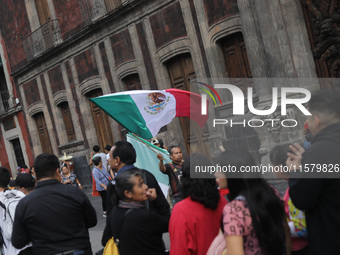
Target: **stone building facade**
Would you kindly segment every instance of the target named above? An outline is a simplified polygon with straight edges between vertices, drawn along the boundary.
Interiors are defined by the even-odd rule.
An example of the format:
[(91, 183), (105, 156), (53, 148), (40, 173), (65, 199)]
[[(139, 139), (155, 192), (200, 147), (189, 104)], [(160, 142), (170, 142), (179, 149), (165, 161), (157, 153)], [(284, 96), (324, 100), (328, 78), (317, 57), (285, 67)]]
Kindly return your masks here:
[[(0, 166), (6, 167), (6, 168), (11, 170), (11, 175), (16, 177), (17, 167), (33, 166), (33, 156), (29, 141), (27, 129), (21, 103), (18, 98), (18, 94), (15, 87), (12, 82), (13, 80), (10, 76), (10, 70), (6, 57), (6, 52), (0, 44)], [(0, 40), (2, 40), (1, 35)]]
[[(247, 0), (91, 0), (1, 0), (1, 6), (8, 11), (0, 14), (0, 28), (11, 69), (11, 73), (21, 101), (34, 157), (44, 151), (60, 155), (65, 152), (74, 156), (76, 173), (83, 172), (86, 180), (90, 172), (87, 164), (92, 146), (98, 144), (102, 147), (124, 138), (125, 130), (91, 103), (88, 98), (115, 92), (134, 89), (166, 89), (171, 87), (190, 90), (190, 80), (209, 77), (220, 78), (300, 78), (337, 77), (339, 64), (339, 36), (338, 23), (339, 7), (337, 1)], [(247, 147), (261, 161), (270, 148), (278, 142), (302, 140), (302, 130), (248, 129), (235, 129), (227, 126), (218, 131), (207, 125), (210, 136), (193, 137), (188, 130), (189, 120), (177, 119), (161, 130), (159, 136), (166, 144), (177, 143), (188, 152), (201, 150), (194, 145), (212, 143), (205, 149), (216, 152), (221, 142), (221, 132), (227, 137), (227, 147)], [(270, 105), (271, 83), (253, 82), (258, 107), (264, 109)], [(232, 118), (230, 98), (229, 93), (222, 93), (223, 106), (216, 106), (210, 110), (217, 117)], [(300, 120), (299, 127), (303, 125), (303, 118), (295, 109), (291, 109), (291, 115)], [(312, 90), (320, 86), (303, 82), (302, 86)], [(330, 85), (335, 90), (337, 85)]]

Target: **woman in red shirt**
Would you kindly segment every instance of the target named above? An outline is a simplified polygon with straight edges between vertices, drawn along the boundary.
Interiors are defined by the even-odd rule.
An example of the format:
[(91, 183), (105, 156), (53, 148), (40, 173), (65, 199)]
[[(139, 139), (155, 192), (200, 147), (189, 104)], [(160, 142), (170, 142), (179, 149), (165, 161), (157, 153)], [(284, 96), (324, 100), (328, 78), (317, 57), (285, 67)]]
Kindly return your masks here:
[(221, 221), (223, 208), (227, 202), (225, 198), (219, 194), (216, 184), (215, 179), (190, 179), (190, 166), (207, 166), (211, 165), (208, 159), (199, 154), (192, 154), (189, 158), (185, 160), (182, 170), (182, 184), (181, 191), (184, 199), (176, 204), (173, 209), (170, 220), (169, 228), (170, 240), (170, 253), (184, 255), (189, 254), (202, 255), (206, 254), (211, 243), (219, 232)]

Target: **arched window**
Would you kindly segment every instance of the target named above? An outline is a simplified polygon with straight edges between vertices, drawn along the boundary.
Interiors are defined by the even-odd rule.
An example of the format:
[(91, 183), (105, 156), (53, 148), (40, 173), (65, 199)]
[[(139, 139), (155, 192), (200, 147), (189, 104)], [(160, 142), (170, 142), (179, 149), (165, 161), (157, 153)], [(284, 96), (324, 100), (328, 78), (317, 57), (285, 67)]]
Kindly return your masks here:
[[(108, 115), (104, 112), (96, 105), (89, 100), (90, 105), (93, 119), (97, 135), (98, 140), (98, 144), (100, 147), (102, 151), (104, 151), (104, 147), (108, 144), (114, 144), (114, 141), (112, 133)], [(103, 95), (102, 90), (100, 89), (95, 89), (97, 90), (93, 90), (86, 94), (86, 97), (89, 98), (97, 97)]]
[(249, 63), (246, 49), (242, 33), (235, 33), (221, 40), (220, 42), (222, 49), (225, 62), (225, 66), (228, 78), (251, 78), (252, 75)]
[[(165, 64), (167, 68), (170, 79), (171, 85), (174, 88), (190, 91), (190, 80), (196, 78), (195, 70), (193, 64), (191, 56), (188, 52), (177, 56), (167, 61)], [(209, 145), (203, 141), (203, 133), (201, 128), (197, 124), (186, 117), (181, 117), (179, 118), (185, 144), (188, 153), (193, 153), (198, 152), (203, 154), (209, 157), (210, 153)]]
[(126, 87), (126, 90), (141, 90), (142, 88), (139, 76), (138, 74), (132, 74), (123, 78), (122, 80)]

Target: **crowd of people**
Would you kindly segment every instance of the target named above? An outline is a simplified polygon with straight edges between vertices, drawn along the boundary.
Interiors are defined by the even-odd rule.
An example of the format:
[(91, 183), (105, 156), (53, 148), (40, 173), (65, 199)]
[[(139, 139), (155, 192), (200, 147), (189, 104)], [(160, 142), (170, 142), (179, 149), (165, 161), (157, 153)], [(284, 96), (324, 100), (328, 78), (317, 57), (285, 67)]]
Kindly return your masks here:
[[(327, 176), (323, 170), (323, 177), (305, 170), (307, 165), (325, 165), (330, 169), (340, 165), (340, 94), (324, 92), (314, 93), (309, 102), (309, 111), (313, 114), (307, 117), (308, 130), (313, 137), (312, 144), (307, 148), (296, 143), (276, 146), (270, 152), (271, 164), (282, 170), (276, 172), (278, 179), (288, 180), (288, 187), (283, 197), (265, 180), (254, 173), (250, 178), (244, 173), (234, 174), (218, 172), (215, 179), (209, 178), (190, 178), (190, 171), (195, 165), (208, 166), (212, 164), (208, 158), (197, 153), (192, 154), (183, 160), (183, 155), (179, 146), (169, 146), (169, 152), (172, 162), (165, 164), (163, 156), (158, 153), (159, 171), (169, 176), (169, 184), (172, 194), (170, 204), (164, 195), (154, 175), (145, 169), (140, 169), (135, 166), (136, 152), (132, 144), (126, 141), (118, 141), (112, 146), (105, 146), (106, 153), (101, 153), (99, 146), (94, 146), (90, 161), (95, 188), (99, 192), (102, 202), (103, 216), (107, 217), (106, 226), (103, 230), (102, 245), (105, 246), (111, 238), (118, 246), (121, 255), (153, 255), (168, 254), (161, 234), (169, 231), (170, 241), (170, 254), (177, 255), (193, 254), (191, 255), (243, 255), (281, 255), (285, 254), (306, 255), (340, 254), (340, 181), (339, 174)], [(82, 186), (67, 162), (60, 163), (60, 159), (51, 154), (41, 154), (35, 159), (33, 171), (18, 174), (12, 185), (16, 189), (9, 189), (10, 171), (0, 166), (0, 254), (9, 255), (25, 254), (52, 255), (70, 255), (93, 254), (88, 229), (97, 225), (97, 216), (94, 208), (86, 195), (82, 190)], [(223, 152), (215, 159), (219, 165), (229, 165), (239, 169), (243, 166), (251, 166), (257, 164), (249, 152), (233, 148)], [(158, 139), (153, 139), (153, 144), (159, 144)], [(288, 167), (290, 172), (282, 171)]]

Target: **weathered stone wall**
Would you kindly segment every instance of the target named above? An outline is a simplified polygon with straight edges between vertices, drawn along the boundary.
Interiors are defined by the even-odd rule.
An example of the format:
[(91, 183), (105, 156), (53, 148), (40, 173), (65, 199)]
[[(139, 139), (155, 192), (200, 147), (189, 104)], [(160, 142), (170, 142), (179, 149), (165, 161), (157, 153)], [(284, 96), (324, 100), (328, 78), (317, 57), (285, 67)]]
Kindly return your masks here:
[[(5, 36), (6, 45), (12, 50), (17, 47), (14, 55), (10, 57), (13, 70), (23, 67), (15, 75), (17, 85), (20, 89), (35, 154), (39, 154), (41, 150), (32, 114), (42, 111), (46, 120), (54, 153), (60, 155), (64, 152), (71, 153), (77, 157), (89, 156), (92, 146), (98, 143), (90, 108), (86, 94), (96, 89), (101, 89), (104, 94), (126, 90), (122, 79), (131, 74), (138, 74), (143, 89), (166, 89), (171, 87), (166, 62), (176, 56), (190, 53), (197, 78), (213, 77), (218, 78), (226, 78), (226, 70), (220, 42), (228, 36), (238, 32), (243, 34), (249, 60), (252, 76), (256, 78), (271, 77), (316, 77), (315, 69), (300, 2), (290, 0), (262, 0), (258, 1), (234, 0), (215, 1), (197, 0), (130, 1), (130, 5), (125, 6), (87, 26), (81, 10), (80, 1), (56, 1), (48, 1), (54, 7), (50, 14), (58, 19), (64, 44), (49, 51), (47, 57), (38, 57), (26, 66), (19, 65), (26, 58), (20, 42), (19, 29), (13, 28), (11, 32), (5, 25), (10, 16), (0, 16), (0, 27)], [(226, 127), (222, 132), (230, 138), (231, 148), (236, 145), (248, 146), (258, 158), (262, 158), (254, 151), (258, 150), (264, 155), (276, 142), (271, 133), (267, 129), (260, 130), (258, 141), (253, 130), (244, 130), (248, 134), (243, 134)], [(12, 1), (2, 1), (3, 6), (7, 6), (25, 26), (20, 28), (21, 33), (28, 34), (36, 22), (31, 10), (26, 12), (24, 1), (19, 1), (14, 10)], [(68, 102), (77, 136), (77, 143), (70, 144), (66, 141), (62, 115), (56, 105), (64, 100)], [(167, 131), (159, 134), (166, 144), (179, 143), (184, 148), (183, 137), (179, 122), (177, 119), (167, 126)], [(271, 84), (255, 83), (258, 99), (258, 108), (266, 108), (270, 103)], [(223, 103), (228, 107), (215, 107), (212, 112), (219, 116), (232, 117), (230, 110), (231, 95), (222, 92)], [(110, 121), (115, 142), (121, 139), (121, 127), (111, 119)], [(285, 140), (302, 139), (302, 134), (299, 130), (297, 134), (289, 137), (283, 131), (279, 135)], [(215, 136), (212, 140), (219, 144), (218, 133), (215, 129)], [(254, 140), (257, 148), (250, 147), (250, 140)], [(300, 85), (308, 88), (308, 84)]]
[(22, 38), (30, 34), (31, 30), (29, 23), (25, 5), (25, 0), (2, 0), (0, 3), (2, 10), (0, 17), (0, 27), (1, 35), (4, 40), (5, 44), (4, 46), (7, 50), (8, 58), (12, 71), (21, 67), (23, 67), (26, 62), (26, 54), (23, 47), (22, 42)]

